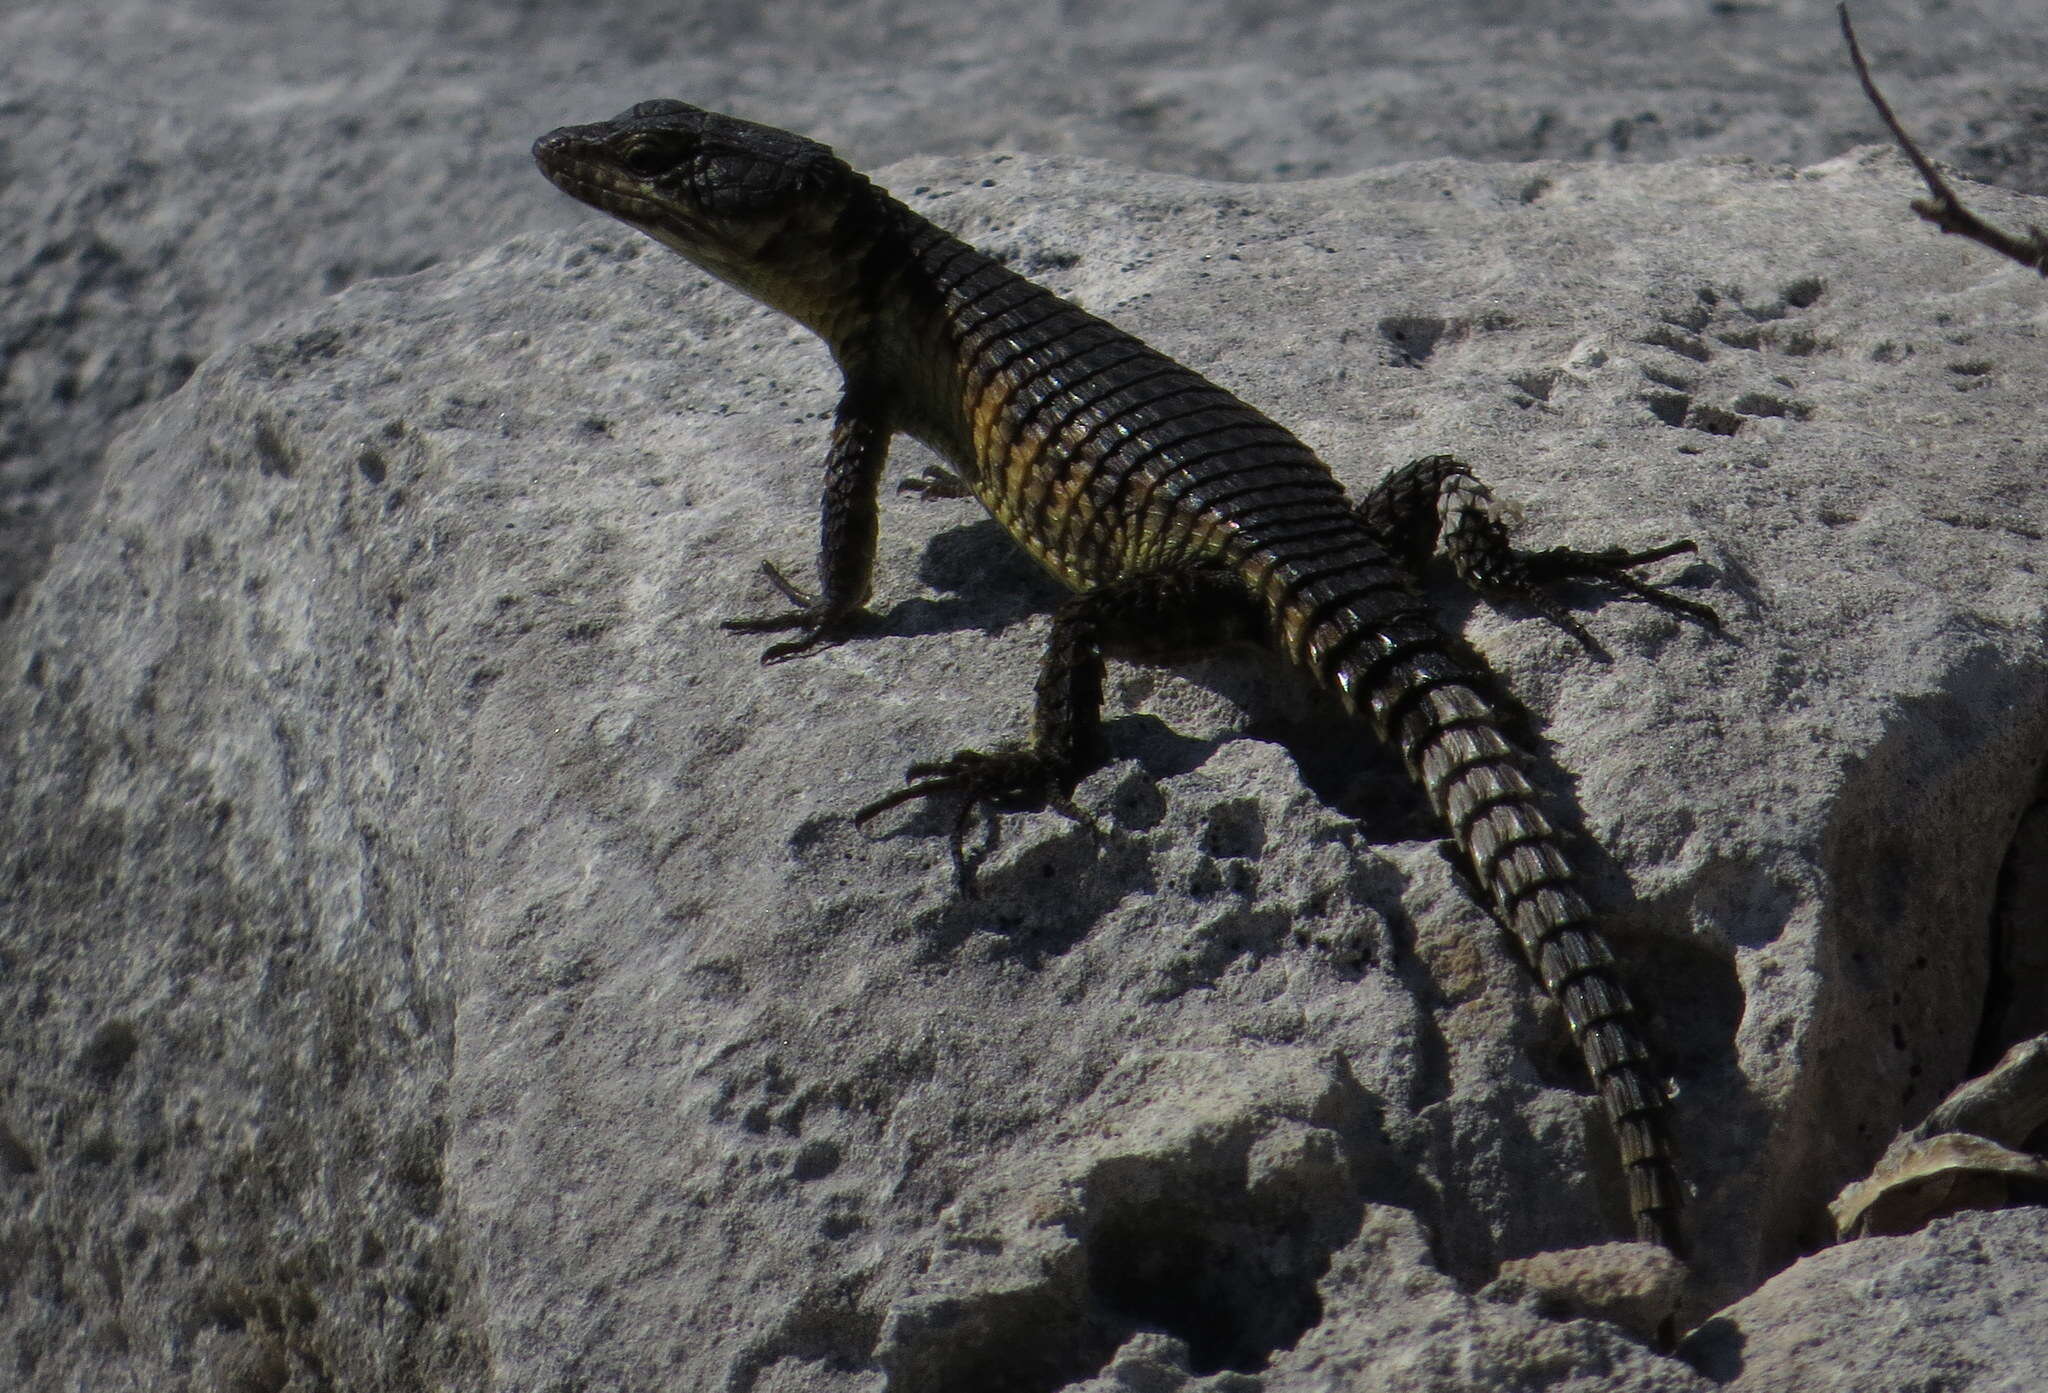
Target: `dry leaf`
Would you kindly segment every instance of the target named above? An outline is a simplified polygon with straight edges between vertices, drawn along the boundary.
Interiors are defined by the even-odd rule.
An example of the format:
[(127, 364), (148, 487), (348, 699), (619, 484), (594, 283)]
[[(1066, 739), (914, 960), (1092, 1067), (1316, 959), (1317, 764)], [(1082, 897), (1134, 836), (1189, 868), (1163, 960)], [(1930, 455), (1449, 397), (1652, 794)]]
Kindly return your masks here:
[(1928, 1138), (1902, 1137), (1892, 1145), (1867, 1179), (1847, 1186), (1830, 1205), (1839, 1238), (1912, 1232), (1940, 1214), (1966, 1208), (1997, 1207), (2006, 1202), (2008, 1180), (2029, 1180), (2048, 1183), (2048, 1161), (1969, 1133), (1951, 1132)]

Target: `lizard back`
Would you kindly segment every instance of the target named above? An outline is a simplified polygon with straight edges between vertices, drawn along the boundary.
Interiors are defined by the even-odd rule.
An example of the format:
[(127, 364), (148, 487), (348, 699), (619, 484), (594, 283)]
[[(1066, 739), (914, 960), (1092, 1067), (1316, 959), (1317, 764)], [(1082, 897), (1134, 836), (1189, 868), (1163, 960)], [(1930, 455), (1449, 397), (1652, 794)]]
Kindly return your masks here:
[(1458, 660), (1417, 594), (1411, 576), (1365, 526), (1323, 462), (1290, 432), (1215, 384), (1123, 331), (1016, 274), (905, 209), (904, 278), (923, 277), (944, 329), (925, 342), (953, 371), (952, 395), (931, 413), (949, 425), (926, 440), (962, 467), (977, 497), (1035, 558), (1076, 590), (1175, 565), (1218, 565), (1241, 577), (1265, 613), (1271, 645), (1395, 746), (1548, 991), (1559, 1000), (1617, 1130), (1642, 1236), (1668, 1239), (1679, 1196), (1660, 1122), (1665, 1096), (1569, 860), (1477, 675)]
[(609, 122), (555, 131), (535, 145), (536, 159), (562, 189), (644, 230), (737, 287), (811, 326), (830, 347), (847, 383), (828, 459), (820, 567), (826, 593), (814, 601), (770, 572), (799, 610), (733, 627), (804, 629), (806, 638), (769, 649), (771, 661), (838, 636), (865, 599), (872, 568), (876, 486), (889, 434), (901, 430), (924, 441), (959, 469), (962, 483), (1031, 555), (1077, 594), (1054, 621), (1032, 747), (993, 756), (972, 750), (912, 771), (924, 780), (863, 810), (862, 818), (907, 798), (959, 790), (972, 800), (1079, 774), (1075, 727), (1095, 720), (1100, 701), (1098, 635), (1109, 603), (1144, 591), (1151, 578), (1201, 577), (1204, 595), (1250, 608), (1267, 643), (1396, 748), (1453, 838), (1488, 903), (1561, 1008), (1616, 1133), (1637, 1235), (1677, 1247), (1680, 1191), (1665, 1130), (1666, 1094), (1559, 832), (1545, 813), (1480, 673), (1460, 659), (1419, 598), (1404, 544), (1444, 539), (1482, 574), (1525, 579), (1550, 555), (1553, 575), (1599, 574), (1658, 604), (1710, 622), (1712, 612), (1620, 574), (1628, 566), (1690, 548), (1686, 542), (1642, 553), (1512, 553), (1486, 490), (1449, 456), (1420, 460), (1355, 506), (1322, 462), (1289, 432), (1191, 369), (1019, 275), (905, 207), (813, 141), (674, 102), (649, 102)]

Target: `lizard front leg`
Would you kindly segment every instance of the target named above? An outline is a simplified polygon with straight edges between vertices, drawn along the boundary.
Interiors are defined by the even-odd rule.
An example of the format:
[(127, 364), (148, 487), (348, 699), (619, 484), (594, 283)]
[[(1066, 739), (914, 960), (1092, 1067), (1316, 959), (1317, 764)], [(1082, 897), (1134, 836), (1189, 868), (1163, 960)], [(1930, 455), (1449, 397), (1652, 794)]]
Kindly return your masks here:
[(726, 629), (750, 634), (800, 629), (800, 637), (770, 645), (760, 657), (768, 665), (845, 639), (870, 595), (878, 529), (878, 485), (885, 464), (892, 428), (878, 394), (848, 384), (837, 409), (828, 453), (822, 504), (819, 573), (823, 594), (813, 596), (794, 586), (772, 562), (763, 562), (763, 570), (775, 588), (797, 608), (780, 614), (731, 619), (721, 625)]
[(1565, 547), (1536, 550), (1516, 549), (1509, 540), (1514, 517), (1464, 463), (1449, 455), (1431, 455), (1392, 471), (1354, 510), (1360, 519), (1392, 552), (1418, 569), (1438, 543), (1462, 580), (1484, 592), (1520, 600), (1579, 640), (1597, 657), (1606, 654), (1587, 629), (1550, 594), (1547, 586), (1568, 578), (1602, 579), (1644, 602), (1717, 630), (1721, 620), (1712, 608), (1635, 577), (1631, 568), (1697, 550), (1689, 539), (1632, 552), (1616, 547), (1591, 552)]
[[(1218, 569), (1193, 567), (1115, 581), (1067, 598), (1055, 613), (1037, 683), (1030, 741), (986, 751), (965, 748), (946, 758), (914, 764), (906, 773), (906, 786), (861, 808), (853, 817), (858, 825), (905, 802), (950, 794), (962, 798), (950, 835), (953, 861), (962, 889), (971, 888), (972, 871), (965, 853), (965, 837), (977, 806), (1008, 802), (1047, 803), (1078, 819), (1068, 797), (1077, 781), (1102, 761), (1101, 711), (1105, 650), (1137, 658), (1185, 655), (1256, 635), (1262, 617), (1238, 577)], [(991, 816), (989, 848), (993, 846), (997, 824)]]

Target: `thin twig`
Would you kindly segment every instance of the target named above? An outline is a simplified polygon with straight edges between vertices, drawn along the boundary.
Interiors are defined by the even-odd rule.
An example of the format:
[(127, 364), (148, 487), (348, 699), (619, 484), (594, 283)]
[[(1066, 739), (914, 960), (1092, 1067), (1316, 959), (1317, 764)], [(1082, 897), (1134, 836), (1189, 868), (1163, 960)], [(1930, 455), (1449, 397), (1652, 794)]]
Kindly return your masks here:
[(1851, 25), (1846, 3), (1838, 3), (1838, 19), (1862, 88), (1898, 144), (1920, 174), (1933, 197), (1913, 200), (1910, 206), (1923, 219), (1936, 225), (1944, 233), (1964, 236), (2048, 277), (2048, 234), (2029, 224), (2026, 237), (2016, 237), (1978, 218), (1961, 201), (1937, 169), (1905, 131), (1874, 82)]

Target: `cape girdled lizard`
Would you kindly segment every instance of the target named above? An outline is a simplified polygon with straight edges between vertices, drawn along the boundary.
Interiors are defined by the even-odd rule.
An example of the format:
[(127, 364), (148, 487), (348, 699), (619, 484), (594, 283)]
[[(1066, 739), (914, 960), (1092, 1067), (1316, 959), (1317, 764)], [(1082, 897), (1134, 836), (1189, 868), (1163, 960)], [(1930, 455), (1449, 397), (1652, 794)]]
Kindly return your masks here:
[(1636, 1234), (1676, 1248), (1681, 1194), (1665, 1126), (1667, 1094), (1557, 829), (1541, 808), (1482, 673), (1426, 613), (1414, 576), (1436, 545), (1468, 584), (1525, 602), (1597, 651), (1590, 636), (1543, 588), (1565, 577), (1596, 577), (1659, 607), (1717, 628), (1715, 611), (1634, 577), (1631, 568), (1694, 549), (1684, 540), (1636, 552), (1514, 549), (1503, 510), (1463, 463), (1445, 454), (1414, 460), (1354, 505), (1323, 463), (1288, 431), (1183, 365), (1012, 271), (906, 207), (813, 140), (672, 101), (645, 101), (607, 122), (556, 129), (533, 146), (540, 168), (560, 189), (654, 237), (712, 274), (817, 332), (845, 378), (825, 464), (819, 594), (811, 596), (766, 567), (793, 610), (725, 625), (746, 632), (793, 631), (762, 654), (770, 663), (846, 638), (864, 612), (875, 558), (879, 481), (894, 432), (920, 439), (960, 472), (927, 476), (925, 492), (971, 492), (1033, 557), (1074, 592), (1058, 607), (1040, 672), (1030, 741), (991, 752), (968, 750), (911, 768), (906, 786), (859, 811), (858, 821), (913, 798), (959, 795), (954, 857), (976, 804), (1019, 797), (1060, 801), (1098, 760), (1104, 648), (1146, 655), (1241, 639), (1262, 643), (1306, 674), (1399, 751), (1453, 837), (1477, 887), (1561, 1007), (1616, 1133)]

